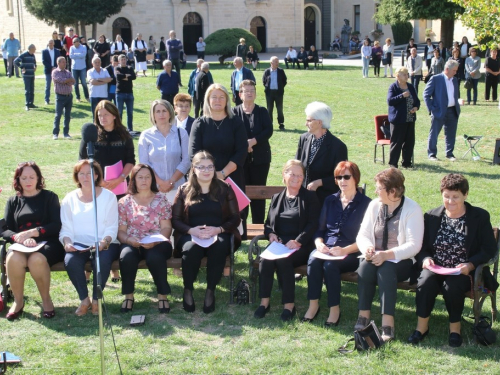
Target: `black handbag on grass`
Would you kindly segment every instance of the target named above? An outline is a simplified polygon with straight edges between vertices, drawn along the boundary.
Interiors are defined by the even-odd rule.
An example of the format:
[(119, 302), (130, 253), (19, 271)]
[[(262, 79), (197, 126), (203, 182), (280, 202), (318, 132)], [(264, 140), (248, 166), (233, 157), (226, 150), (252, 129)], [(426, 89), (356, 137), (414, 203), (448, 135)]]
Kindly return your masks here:
[(350, 353), (354, 351), (354, 349), (350, 350), (347, 349), (348, 344), (352, 341), (354, 341), (354, 348), (358, 351), (363, 351), (380, 348), (384, 343), (377, 327), (373, 320), (367, 325), (367, 326), (361, 329), (354, 332), (354, 338), (349, 339), (345, 344), (338, 349), (338, 353), (345, 354)]
[[(481, 315), (477, 324), (473, 323), (472, 332), (474, 337), (477, 342), (482, 345), (487, 346), (494, 344), (496, 341), (496, 334), (493, 330), (491, 324), (491, 319), (485, 316)], [(466, 318), (474, 321), (474, 317), (468, 317)], [(464, 316), (461, 320), (467, 321)]]
[(464, 88), (468, 90), (471, 89), (472, 89), (473, 86), (472, 81), (472, 77), (471, 79), (470, 77), (466, 79), (464, 83)]

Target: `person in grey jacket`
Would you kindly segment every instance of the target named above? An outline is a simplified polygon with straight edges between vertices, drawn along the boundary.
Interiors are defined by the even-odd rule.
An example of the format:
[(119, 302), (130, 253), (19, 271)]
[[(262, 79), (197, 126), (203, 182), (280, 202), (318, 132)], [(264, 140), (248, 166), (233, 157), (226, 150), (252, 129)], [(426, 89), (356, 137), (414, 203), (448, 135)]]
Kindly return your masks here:
[(33, 108), (38, 108), (33, 104), (34, 98), (34, 87), (36, 66), (36, 59), (35, 55), (36, 48), (34, 44), (30, 44), (27, 51), (22, 54), (14, 60), (14, 65), (21, 69), (25, 87), (25, 106), (26, 112)]

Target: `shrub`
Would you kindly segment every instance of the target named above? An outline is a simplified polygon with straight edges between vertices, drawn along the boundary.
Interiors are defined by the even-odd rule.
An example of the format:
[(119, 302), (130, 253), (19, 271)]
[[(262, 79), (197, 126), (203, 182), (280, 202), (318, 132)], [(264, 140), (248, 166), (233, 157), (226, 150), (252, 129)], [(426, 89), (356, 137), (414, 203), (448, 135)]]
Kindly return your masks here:
[(219, 62), (224, 65), (224, 59), (235, 56), (237, 46), (239, 43), (240, 38), (244, 38), (247, 46), (253, 46), (256, 52), (260, 52), (262, 48), (260, 43), (255, 36), (246, 29), (238, 28), (230, 28), (226, 29), (220, 29), (211, 34), (205, 39), (206, 47), (205, 53), (208, 55), (220, 55)]
[(391, 27), (393, 33), (394, 43), (396, 45), (407, 44), (413, 33), (413, 27), (410, 22), (403, 22), (399, 23), (392, 24)]

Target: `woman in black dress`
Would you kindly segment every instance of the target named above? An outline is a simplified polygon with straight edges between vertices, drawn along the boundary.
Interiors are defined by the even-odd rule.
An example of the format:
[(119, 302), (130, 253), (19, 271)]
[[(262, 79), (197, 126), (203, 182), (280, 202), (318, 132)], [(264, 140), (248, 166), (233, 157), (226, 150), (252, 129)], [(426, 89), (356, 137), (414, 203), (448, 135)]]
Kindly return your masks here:
[(9, 320), (15, 320), (21, 316), (24, 306), (24, 286), (26, 267), (28, 267), (40, 293), (42, 299), (43, 317), (51, 319), (56, 315), (50, 295), (50, 267), (64, 259), (64, 249), (58, 239), (58, 235), (61, 228), (59, 197), (54, 193), (45, 189), (44, 179), (38, 166), (33, 162), (23, 162), (18, 165), (14, 175), (13, 187), (17, 194), (8, 199), (5, 209), (6, 228), (2, 235), (5, 240), (11, 243), (21, 244), (27, 247), (35, 247), (40, 241), (46, 241), (42, 248), (34, 252), (21, 252), (10, 249), (7, 255), (6, 262), (7, 273), (12, 291), (14, 295), (14, 303), (5, 317)]
[(95, 55), (99, 57), (101, 59), (101, 63), (103, 67), (109, 66), (110, 62), (110, 52), (111, 48), (109, 43), (106, 40), (105, 35), (100, 35), (97, 43), (95, 43), (93, 51), (94, 51)]
[[(179, 188), (174, 203), (172, 214), (172, 224), (175, 231), (175, 246), (177, 250), (182, 252), (182, 265), (184, 286), (183, 305), (184, 310), (188, 312), (195, 312), (195, 305), (193, 297), (194, 282), (197, 276), (202, 258), (207, 256), (207, 288), (204, 301), (203, 311), (207, 314), (215, 311), (215, 289), (221, 278), (227, 257), (230, 252), (230, 238), (233, 233), (235, 240), (235, 248), (239, 247), (241, 239), (237, 228), (240, 222), (237, 200), (232, 188), (217, 177), (214, 157), (205, 151), (200, 151), (194, 155), (188, 181)], [(208, 247), (203, 247), (193, 242), (193, 236), (202, 239), (208, 239), (215, 236), (217, 240)]]
[(247, 63), (252, 64), (253, 68), (254, 72), (255, 71), (257, 67), (259, 62), (259, 58), (257, 52), (255, 51), (253, 46), (249, 46), (249, 50), (246, 55)]

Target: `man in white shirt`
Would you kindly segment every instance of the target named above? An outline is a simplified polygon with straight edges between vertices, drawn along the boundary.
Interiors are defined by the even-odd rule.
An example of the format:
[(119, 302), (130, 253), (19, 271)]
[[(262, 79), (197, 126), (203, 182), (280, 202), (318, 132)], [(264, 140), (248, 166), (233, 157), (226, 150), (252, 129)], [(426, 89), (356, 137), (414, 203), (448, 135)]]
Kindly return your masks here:
[(205, 53), (206, 43), (205, 43), (203, 38), (201, 36), (196, 44), (197, 52), (197, 58), (200, 59), (204, 59), (205, 57)]
[(57, 59), (60, 55), (60, 52), (54, 48), (54, 40), (50, 39), (47, 44), (47, 48), (42, 51), (42, 62), (44, 66), (44, 72), (46, 77), (45, 94), (45, 103), (46, 105), (50, 104), (50, 96), (52, 77), (52, 72), (57, 66)]
[(119, 34), (117, 34), (116, 37), (115, 42), (111, 44), (110, 51), (111, 55), (116, 55), (118, 56), (122, 54), (126, 54), (128, 50), (128, 45), (124, 42)]
[(421, 80), (422, 76), (422, 57), (418, 56), (416, 48), (411, 48), (410, 55), (407, 60), (406, 64), (411, 82), (415, 89), (418, 95), (418, 85)]
[(93, 120), (95, 115), (95, 109), (98, 103), (102, 100), (108, 100), (108, 83), (112, 81), (112, 79), (109, 74), (107, 70), (101, 68), (101, 59), (97, 56), (92, 59), (93, 68), (88, 70), (87, 74), (87, 78), (90, 94), (90, 98)]
[(292, 64), (292, 68), (295, 68), (295, 64), (297, 63), (297, 51), (291, 46), (290, 46), (285, 57), (285, 62), (287, 70), (289, 68), (288, 63), (291, 62)]

